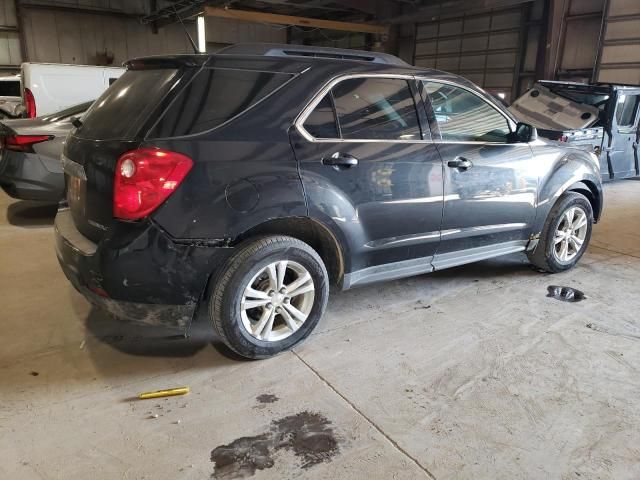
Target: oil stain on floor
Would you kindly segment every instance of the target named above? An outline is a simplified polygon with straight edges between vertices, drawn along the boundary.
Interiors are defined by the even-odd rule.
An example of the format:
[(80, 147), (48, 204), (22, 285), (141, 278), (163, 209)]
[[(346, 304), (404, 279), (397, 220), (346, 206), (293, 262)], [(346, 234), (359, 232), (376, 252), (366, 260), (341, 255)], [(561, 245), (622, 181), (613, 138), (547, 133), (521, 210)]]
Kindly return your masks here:
[(270, 468), (274, 466), (274, 456), (281, 450), (289, 451), (299, 458), (303, 469), (309, 468), (320, 463), (329, 461), (339, 453), (339, 446), (330, 421), (319, 413), (305, 411), (300, 413), (272, 421), (268, 431), (260, 435), (239, 438), (228, 444), (216, 447), (211, 453), (211, 460), (214, 464), (213, 478), (220, 479), (245, 478), (252, 476), (256, 471)]
[(262, 394), (258, 396), (257, 395), (256, 399), (259, 403), (264, 404), (274, 403), (280, 399), (275, 395), (271, 394)]

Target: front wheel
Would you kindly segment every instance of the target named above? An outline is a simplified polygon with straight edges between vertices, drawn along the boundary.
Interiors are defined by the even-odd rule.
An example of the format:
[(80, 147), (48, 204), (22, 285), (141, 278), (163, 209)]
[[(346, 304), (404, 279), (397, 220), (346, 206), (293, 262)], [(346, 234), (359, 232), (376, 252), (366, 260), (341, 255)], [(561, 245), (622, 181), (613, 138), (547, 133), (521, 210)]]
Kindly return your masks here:
[(531, 263), (542, 270), (552, 273), (557, 273), (571, 269), (576, 265), (586, 250), (591, 237), (593, 222), (593, 212), (591, 204), (585, 196), (576, 192), (567, 192), (561, 196), (550, 212), (540, 236), (540, 240), (534, 251), (528, 254)]
[(265, 358), (289, 349), (302, 342), (313, 331), (325, 310), (329, 289), (326, 268), (317, 253), (307, 244), (294, 238), (285, 236), (268, 236), (246, 241), (228, 261), (213, 287), (209, 303), (209, 313), (215, 329), (225, 344), (239, 355), (249, 358)]

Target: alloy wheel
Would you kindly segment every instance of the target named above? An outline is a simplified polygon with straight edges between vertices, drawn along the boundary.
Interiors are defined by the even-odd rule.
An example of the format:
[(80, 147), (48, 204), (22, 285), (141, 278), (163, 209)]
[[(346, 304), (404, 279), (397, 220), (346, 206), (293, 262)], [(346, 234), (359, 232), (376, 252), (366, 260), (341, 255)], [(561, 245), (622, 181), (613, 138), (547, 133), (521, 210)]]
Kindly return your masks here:
[(310, 313), (314, 303), (315, 291), (313, 279), (307, 269), (297, 262), (285, 260), (281, 260), (269, 264), (256, 273), (245, 288), (241, 300), (241, 315), (243, 326), (250, 335), (258, 340), (272, 342), (283, 340), (293, 334), (303, 325)]
[(583, 248), (588, 229), (588, 220), (587, 213), (580, 207), (575, 206), (568, 209), (563, 215), (554, 235), (553, 244), (553, 253), (556, 260), (562, 263), (569, 263), (580, 253)]

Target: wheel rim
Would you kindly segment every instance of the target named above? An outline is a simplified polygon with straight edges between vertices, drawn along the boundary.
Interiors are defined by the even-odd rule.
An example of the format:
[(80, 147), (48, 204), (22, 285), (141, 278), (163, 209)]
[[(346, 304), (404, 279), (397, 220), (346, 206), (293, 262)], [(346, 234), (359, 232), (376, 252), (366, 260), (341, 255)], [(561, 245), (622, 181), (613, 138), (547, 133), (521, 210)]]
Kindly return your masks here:
[(581, 207), (570, 207), (563, 215), (554, 235), (554, 246), (553, 251), (555, 259), (562, 263), (566, 263), (570, 262), (583, 250), (588, 228), (588, 219), (587, 214)]
[(313, 280), (306, 268), (296, 262), (286, 260), (282, 260), (269, 264), (256, 273), (244, 289), (240, 304), (242, 322), (245, 329), (253, 337), (262, 341), (273, 342), (283, 340), (299, 330), (307, 319), (312, 309), (315, 295), (315, 289)]

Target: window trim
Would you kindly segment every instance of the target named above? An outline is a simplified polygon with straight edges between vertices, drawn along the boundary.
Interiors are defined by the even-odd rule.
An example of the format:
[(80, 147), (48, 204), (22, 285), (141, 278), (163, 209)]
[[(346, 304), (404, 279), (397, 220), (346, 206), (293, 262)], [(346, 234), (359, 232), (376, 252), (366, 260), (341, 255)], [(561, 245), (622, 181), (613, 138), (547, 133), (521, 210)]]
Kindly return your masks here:
[[(327, 93), (331, 92), (334, 86), (344, 81), (356, 78), (375, 78), (400, 79), (409, 82), (415, 81), (415, 75), (396, 74), (366, 73), (364, 74), (347, 74), (336, 77), (327, 83), (312, 99), (303, 109), (294, 122), (294, 126), (303, 137), (310, 142), (315, 143), (360, 143), (364, 142), (387, 143), (433, 143), (432, 138), (426, 139), (422, 138), (417, 140), (405, 139), (354, 139), (332, 138), (316, 138), (304, 129), (304, 123), (318, 104)], [(409, 87), (416, 111), (416, 119), (421, 132), (421, 136), (425, 136), (424, 130), (418, 109), (420, 107), (416, 103), (416, 96), (410, 85), (406, 85)]]
[[(472, 89), (451, 81), (446, 80), (425, 78), (417, 75), (416, 80), (422, 82), (438, 83), (459, 88), (473, 94), (505, 118), (510, 129), (511, 133), (515, 132), (516, 122), (512, 119), (504, 112), (491, 102), (480, 94)], [(478, 144), (501, 145), (519, 145), (526, 144), (526, 142), (512, 142), (514, 143), (504, 142), (468, 141), (443, 140), (441, 130), (438, 124), (438, 129), (437, 134), (440, 138), (435, 143), (450, 144)], [(426, 100), (424, 97), (422, 102), (428, 102), (430, 108), (433, 112), (432, 102), (425, 90)]]
[[(331, 91), (334, 86), (343, 81), (355, 78), (379, 78), (402, 79), (408, 81), (420, 82), (425, 81), (450, 85), (464, 90), (478, 97), (505, 118), (511, 131), (515, 131), (516, 122), (500, 109), (474, 90), (458, 83), (447, 80), (429, 78), (421, 75), (371, 73), (364, 73), (362, 74), (346, 74), (335, 77), (319, 90), (298, 115), (294, 122), (295, 129), (308, 141), (314, 143), (360, 143), (364, 142), (385, 143), (398, 143), (455, 144), (492, 145), (522, 145), (523, 142), (506, 143), (500, 142), (470, 141), (455, 141), (443, 140), (439, 128), (437, 136), (429, 124), (423, 125), (420, 113), (416, 112), (423, 137), (425, 136), (424, 127), (431, 129), (431, 138), (424, 138), (419, 140), (401, 139), (388, 140), (384, 139), (348, 139), (338, 138), (332, 139), (316, 138), (304, 129), (303, 125), (307, 118), (326, 94)], [(428, 94), (426, 100), (418, 93), (425, 109), (427, 100), (431, 104)]]

